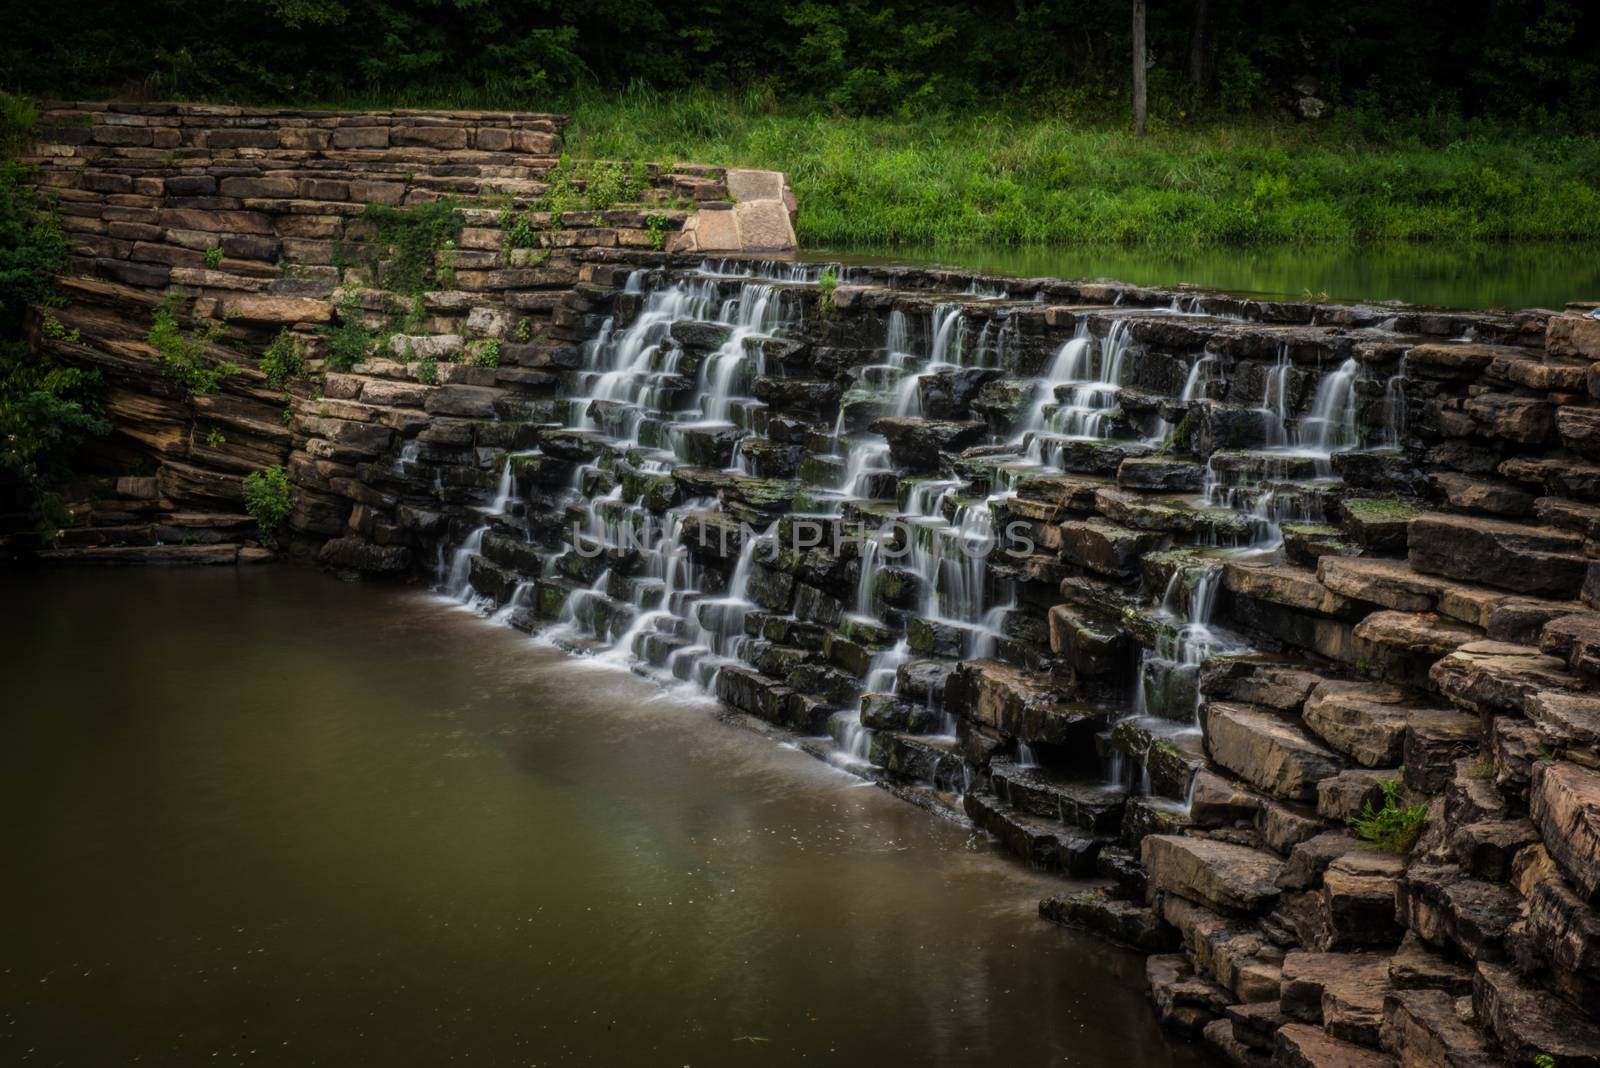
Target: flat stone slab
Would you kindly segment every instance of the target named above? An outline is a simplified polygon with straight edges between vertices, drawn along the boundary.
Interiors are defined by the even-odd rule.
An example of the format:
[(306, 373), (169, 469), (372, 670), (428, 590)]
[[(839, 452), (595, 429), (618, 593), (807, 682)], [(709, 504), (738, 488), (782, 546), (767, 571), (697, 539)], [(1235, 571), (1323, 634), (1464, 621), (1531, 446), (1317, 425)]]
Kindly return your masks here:
[(1567, 762), (1539, 761), (1533, 769), (1530, 796), (1530, 815), (1541, 836), (1550, 855), (1569, 877), (1576, 892), (1591, 905), (1600, 905), (1600, 772)]
[(1223, 913), (1246, 914), (1259, 911), (1275, 902), (1280, 893), (1275, 883), (1283, 863), (1267, 852), (1217, 840), (1171, 835), (1150, 835), (1141, 841), (1141, 860), (1150, 875), (1152, 886), (1214, 908)]
[(1250, 706), (1214, 703), (1206, 709), (1206, 744), (1212, 760), (1259, 788), (1283, 799), (1315, 802), (1318, 782), (1343, 770), (1345, 761), (1295, 722), (1268, 711)]
[(1550, 1055), (1561, 1068), (1600, 1068), (1600, 1026), (1542, 988), (1527, 984), (1512, 967), (1479, 961), (1474, 981), (1472, 1004), (1481, 1023), (1494, 1034), (1514, 1064), (1532, 1064), (1538, 1054)]

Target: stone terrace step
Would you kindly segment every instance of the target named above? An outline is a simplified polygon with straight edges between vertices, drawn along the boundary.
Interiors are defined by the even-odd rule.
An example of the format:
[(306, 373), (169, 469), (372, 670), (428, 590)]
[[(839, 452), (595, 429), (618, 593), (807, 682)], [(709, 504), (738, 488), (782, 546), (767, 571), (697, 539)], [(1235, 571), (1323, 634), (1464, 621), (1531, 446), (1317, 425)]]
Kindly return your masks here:
[(1000, 757), (990, 761), (991, 782), (995, 793), (1012, 808), (1031, 815), (1055, 819), (1086, 832), (1097, 834), (1114, 834), (1120, 825), (1126, 792), (1119, 786), (1096, 779), (1077, 779), (1041, 768), (1020, 766)]

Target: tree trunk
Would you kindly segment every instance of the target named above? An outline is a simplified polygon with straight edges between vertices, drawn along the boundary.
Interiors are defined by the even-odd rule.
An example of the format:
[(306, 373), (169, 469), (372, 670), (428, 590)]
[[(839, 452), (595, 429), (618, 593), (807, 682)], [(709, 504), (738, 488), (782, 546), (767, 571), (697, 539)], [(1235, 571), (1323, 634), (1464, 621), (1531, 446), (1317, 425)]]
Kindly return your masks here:
[(1133, 109), (1135, 132), (1142, 137), (1146, 131), (1147, 104), (1146, 67), (1146, 0), (1132, 0)]
[(1192, 85), (1198, 94), (1203, 94), (1208, 90), (1211, 77), (1212, 49), (1209, 0), (1194, 0), (1189, 56), (1189, 72)]

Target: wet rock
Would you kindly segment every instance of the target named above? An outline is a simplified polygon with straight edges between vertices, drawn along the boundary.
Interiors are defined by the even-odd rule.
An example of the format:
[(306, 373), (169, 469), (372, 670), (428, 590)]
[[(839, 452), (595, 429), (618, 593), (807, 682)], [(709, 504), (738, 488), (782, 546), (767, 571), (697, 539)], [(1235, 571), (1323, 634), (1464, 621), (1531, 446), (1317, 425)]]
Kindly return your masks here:
[(1600, 696), (1559, 691), (1540, 691), (1526, 699), (1523, 706), (1526, 713), (1545, 735), (1562, 748), (1600, 748)]
[(1195, 974), (1184, 954), (1155, 954), (1146, 960), (1146, 977), (1163, 1026), (1194, 1036), (1225, 1011), (1231, 1000), (1227, 992), (1215, 983)]
[(1435, 947), (1452, 947), (1471, 960), (1499, 960), (1504, 958), (1503, 936), (1507, 928), (1520, 917), (1521, 899), (1506, 886), (1475, 879), (1453, 868), (1414, 864), (1396, 888), (1396, 918), (1426, 942)]
[(1275, 1045), (1276, 1031), (1290, 1021), (1281, 1011), (1276, 1001), (1228, 1006), (1227, 1017), (1236, 1040), (1245, 1047), (1270, 1055)]
[(1575, 598), (1584, 581), (1588, 563), (1580, 554), (1582, 538), (1569, 532), (1470, 516), (1431, 514), (1414, 519), (1409, 530), (1409, 560), (1416, 570), (1492, 585), (1526, 594)]
[(1359, 681), (1329, 680), (1318, 685), (1307, 698), (1302, 715), (1305, 723), (1331, 746), (1367, 768), (1395, 766), (1400, 763), (1409, 719), (1418, 700), (1416, 695), (1397, 686)]
[(1202, 669), (1200, 687), (1203, 696), (1222, 702), (1257, 705), (1285, 712), (1298, 712), (1314, 688), (1322, 682), (1321, 676), (1298, 662), (1282, 662), (1263, 656), (1242, 656), (1238, 657), (1216, 657), (1206, 662)]
[(1570, 690), (1576, 682), (1560, 660), (1531, 647), (1491, 641), (1467, 643), (1439, 661), (1430, 669), (1429, 676), (1442, 694), (1461, 707), (1484, 714), (1503, 712), (1522, 713), (1528, 697), (1543, 690)]
[(1550, 855), (1568, 877), (1579, 896), (1591, 905), (1600, 905), (1600, 772), (1565, 761), (1541, 761), (1533, 768), (1529, 801), (1530, 815)]
[(1270, 1068), (1272, 1062), (1270, 1053), (1246, 1045), (1237, 1038), (1233, 1023), (1227, 1019), (1218, 1019), (1206, 1024), (1202, 1032), (1202, 1043), (1219, 1057), (1236, 1068)]
[(1389, 963), (1389, 977), (1391, 985), (1398, 989), (1423, 989), (1444, 991), (1452, 996), (1463, 996), (1471, 993), (1473, 970), (1430, 950), (1414, 932), (1407, 931)]
[(1453, 778), (1455, 765), (1458, 760), (1475, 752), (1481, 745), (1481, 723), (1476, 717), (1446, 709), (1421, 710), (1410, 717), (1402, 753), (1403, 767), (1403, 780), (1408, 788), (1421, 794), (1434, 794), (1444, 789)]
[(1511, 483), (1498, 480), (1476, 478), (1458, 473), (1435, 473), (1431, 477), (1435, 489), (1443, 495), (1452, 508), (1462, 511), (1486, 513), (1502, 517), (1525, 517), (1534, 513), (1535, 495)]
[(1319, 1027), (1301, 1023), (1289, 1023), (1277, 1032), (1273, 1064), (1279, 1068), (1397, 1068), (1395, 1060), (1390, 1056), (1333, 1037)]
[(759, 400), (774, 407), (819, 412), (830, 409), (838, 403), (842, 392), (836, 383), (831, 381), (761, 375), (754, 378), (751, 384), (751, 393)]
[(1225, 588), (1234, 594), (1304, 612), (1351, 620), (1360, 619), (1365, 613), (1364, 607), (1331, 591), (1319, 582), (1314, 571), (1284, 564), (1229, 563), (1224, 567)]
[(1200, 491), (1205, 481), (1205, 468), (1197, 462), (1158, 456), (1127, 458), (1119, 466), (1116, 474), (1118, 486), (1127, 489), (1176, 493), (1191, 493)]
[(1501, 819), (1466, 823), (1452, 828), (1449, 837), (1450, 845), (1464, 871), (1480, 878), (1503, 882), (1510, 875), (1513, 856), (1524, 847), (1538, 840), (1538, 835), (1531, 822), (1525, 819)]
[(1039, 904), (1039, 913), (1042, 918), (1067, 926), (1088, 930), (1117, 943), (1148, 953), (1160, 953), (1170, 950), (1173, 945), (1171, 930), (1146, 906), (1111, 896), (1101, 888), (1068, 895), (1043, 899)]
[(1357, 545), (1347, 540), (1339, 528), (1325, 524), (1295, 523), (1284, 523), (1279, 526), (1284, 540), (1284, 551), (1289, 561), (1300, 566), (1314, 567), (1323, 556), (1357, 556), (1362, 550)]
[(1007, 760), (996, 758), (990, 764), (991, 787), (1011, 807), (1027, 814), (1058, 820), (1077, 829), (1097, 834), (1114, 834), (1122, 819), (1126, 792), (1122, 787), (1093, 780), (1086, 781), (1066, 779), (1041, 769), (1020, 767)]
[(1318, 783), (1317, 792), (1317, 812), (1322, 818), (1342, 822), (1360, 814), (1366, 805), (1377, 807), (1382, 805), (1382, 783), (1399, 777), (1399, 771), (1386, 769), (1348, 769)]
[[(1157, 533), (1136, 531), (1097, 518), (1084, 521), (1071, 521), (1060, 524), (1058, 542), (1065, 560), (1081, 565), (1098, 574), (1120, 577), (1133, 575), (1137, 570), (1140, 557), (1161, 545), (1164, 537)], [(1046, 548), (1050, 546), (1051, 537), (1045, 539)]]
[(1395, 921), (1395, 890), (1404, 865), (1400, 857), (1370, 850), (1354, 850), (1336, 857), (1323, 874), (1322, 891), (1328, 936), (1323, 943), (1326, 948), (1393, 945), (1403, 933)]
[(1442, 990), (1396, 990), (1387, 994), (1383, 1002), (1380, 1041), (1383, 1049), (1396, 1055), (1405, 1068), (1503, 1068), (1505, 1063), (1488, 1045), (1479, 1031), (1462, 1020), (1456, 1010), (1454, 996)]
[(1600, 1027), (1542, 989), (1525, 982), (1512, 968), (1482, 960), (1478, 965), (1473, 987), (1473, 1007), (1482, 1024), (1495, 1035), (1508, 1057), (1517, 1064), (1532, 1064), (1538, 1055), (1551, 1056), (1561, 1068), (1600, 1068)]
[(1039, 819), (1005, 809), (996, 799), (972, 791), (963, 796), (963, 809), (975, 825), (997, 838), (1004, 849), (1038, 870), (1066, 872), (1079, 875), (1093, 874), (1096, 857), (1105, 840), (1069, 829), (1061, 824)]
[(410, 570), (411, 554), (409, 548), (394, 545), (380, 546), (356, 537), (343, 537), (329, 540), (318, 550), (318, 562), (326, 567), (375, 575), (400, 575)]
[(871, 424), (870, 431), (882, 435), (887, 440), (894, 462), (912, 470), (930, 471), (938, 469), (941, 453), (955, 452), (982, 441), (987, 432), (986, 424), (975, 421), (956, 422), (924, 419), (916, 417), (892, 416), (878, 419)]
[(1294, 846), (1277, 879), (1277, 885), (1284, 890), (1306, 890), (1319, 886), (1326, 868), (1336, 859), (1361, 847), (1351, 834), (1342, 830), (1328, 830)]
[(1261, 799), (1243, 788), (1235, 781), (1203, 768), (1195, 773), (1190, 790), (1190, 816), (1197, 826), (1224, 826), (1240, 823), (1252, 824), (1262, 803)]
[(1387, 498), (1351, 497), (1341, 502), (1342, 526), (1353, 541), (1371, 553), (1384, 554), (1400, 552), (1406, 548), (1410, 522), (1421, 514), (1421, 510), (1414, 504)]
[(673, 340), (681, 347), (689, 351), (708, 352), (721, 348), (732, 336), (732, 327), (719, 323), (682, 320), (673, 323), (670, 330)]
[(1558, 871), (1547, 870), (1540, 874), (1529, 874), (1532, 884), (1527, 893), (1527, 928), (1540, 957), (1551, 966), (1552, 977), (1570, 1001), (1579, 1006), (1597, 1006), (1596, 996), (1600, 994), (1600, 912), (1584, 903)]
[(912, 660), (900, 665), (896, 671), (896, 692), (906, 699), (930, 705), (936, 708), (943, 707), (945, 687), (951, 674), (956, 670), (957, 665), (948, 661), (932, 660)]
[(1387, 955), (1376, 953), (1338, 953), (1292, 952), (1284, 958), (1280, 1004), (1281, 1011), (1293, 1021), (1320, 1025), (1334, 1038), (1377, 1046), (1382, 1016), (1383, 998), (1390, 991)]
[(1085, 675), (1100, 675), (1111, 674), (1121, 668), (1128, 658), (1130, 641), (1119, 620), (1106, 616), (1101, 616), (1071, 605), (1056, 605), (1049, 610), (1048, 617), (1051, 651), (1065, 657), (1075, 671)]
[(1264, 852), (1219, 841), (1167, 835), (1152, 835), (1141, 842), (1141, 860), (1150, 875), (1152, 887), (1196, 901), (1226, 913), (1251, 913), (1270, 907), (1280, 892), (1274, 883), (1282, 867), (1281, 862)]
[(946, 689), (946, 708), (979, 724), (1032, 743), (1088, 747), (1094, 734), (1105, 727), (1112, 715), (1106, 708), (1063, 702), (1053, 686), (1016, 666), (993, 660), (965, 661), (949, 680)]
[(1241, 705), (1211, 703), (1205, 713), (1206, 744), (1212, 760), (1268, 793), (1291, 800), (1314, 801), (1318, 781), (1342, 770), (1344, 761), (1296, 724), (1267, 710)]
[(1600, 613), (1586, 612), (1566, 615), (1550, 621), (1541, 631), (1539, 645), (1541, 652), (1560, 657), (1575, 671), (1591, 677), (1600, 676)]

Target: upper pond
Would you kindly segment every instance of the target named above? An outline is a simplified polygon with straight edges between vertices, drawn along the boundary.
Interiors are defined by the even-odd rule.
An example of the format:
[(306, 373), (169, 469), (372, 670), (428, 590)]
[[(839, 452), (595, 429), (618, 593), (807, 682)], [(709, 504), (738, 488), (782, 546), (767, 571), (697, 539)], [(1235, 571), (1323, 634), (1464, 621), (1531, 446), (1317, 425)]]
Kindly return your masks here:
[(981, 840), (774, 740), (719, 723), (705, 699), (676, 696), (626, 672), (587, 665), (413, 591), (338, 583), (313, 572), (275, 566), (253, 570), (54, 573), (5, 577), (1, 633), (8, 655), (0, 794), (12, 828), (0, 908), (10, 918), (0, 955), (0, 1060), (6, 1063), (549, 1064), (845, 1064), (1192, 1065), (1190, 1052), (1167, 1047), (1143, 992), (1141, 959), (1039, 921), (1036, 900), (1059, 888), (994, 855)]
[(1243, 295), (1279, 299), (1311, 298), (1347, 302), (1400, 302), (1460, 309), (1516, 309), (1534, 307), (1560, 309), (1567, 301), (1600, 299), (1600, 245), (1515, 243), (1492, 245), (1417, 244), (1317, 247), (1272, 246), (1260, 248), (1177, 251), (1157, 248), (1078, 247), (1002, 247), (805, 250), (805, 259), (837, 258), (847, 263), (939, 264), (1024, 277), (1108, 278), (1140, 285), (1170, 286), (1181, 283)]

